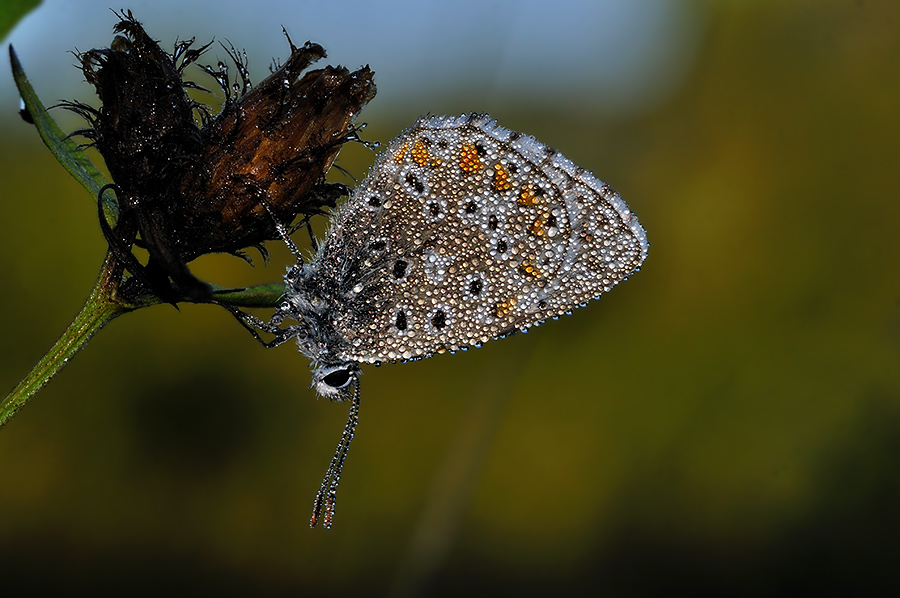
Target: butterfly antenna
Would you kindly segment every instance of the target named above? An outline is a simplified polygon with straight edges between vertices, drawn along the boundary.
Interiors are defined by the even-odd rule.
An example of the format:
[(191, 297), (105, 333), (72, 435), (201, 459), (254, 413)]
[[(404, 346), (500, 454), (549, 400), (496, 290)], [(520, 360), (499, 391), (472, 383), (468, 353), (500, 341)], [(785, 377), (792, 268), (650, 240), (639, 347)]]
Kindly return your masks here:
[(358, 416), (360, 401), (360, 382), (357, 378), (354, 383), (353, 397), (351, 403), (348, 417), (342, 435), (315, 499), (313, 512), (310, 521), (310, 527), (315, 527), (321, 518), (326, 529), (331, 527), (335, 512), (336, 494), (343, 465), (353, 439), (358, 421)]

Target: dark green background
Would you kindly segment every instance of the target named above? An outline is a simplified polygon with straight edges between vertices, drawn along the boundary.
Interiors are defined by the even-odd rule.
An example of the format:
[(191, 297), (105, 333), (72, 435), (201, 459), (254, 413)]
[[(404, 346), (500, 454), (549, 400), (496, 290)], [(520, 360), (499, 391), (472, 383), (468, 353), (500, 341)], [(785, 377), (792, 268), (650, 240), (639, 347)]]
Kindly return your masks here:
[[(0, 583), (2, 587), (159, 593), (194, 589), (224, 595), (299, 593), (560, 594), (654, 595), (678, 589), (717, 594), (900, 592), (900, 315), (900, 204), (900, 3), (886, 2), (703, 2), (707, 29), (690, 75), (674, 97), (639, 119), (603, 119), (590, 110), (533, 110), (511, 98), (485, 106), (506, 126), (533, 134), (619, 189), (647, 228), (651, 252), (643, 270), (612, 293), (572, 316), (475, 351), (409, 364), (365, 369), (360, 429), (344, 473), (333, 530), (307, 529), (312, 500), (345, 418), (346, 407), (313, 399), (306, 361), (288, 346), (265, 352), (221, 310), (204, 306), (156, 307), (123, 317), (108, 327), (0, 433)], [(91, 200), (40, 145), (32, 128), (9, 120), (0, 149), (0, 264), (3, 388), (12, 388), (67, 325), (91, 286), (105, 250)], [(274, 246), (271, 266), (253, 269), (232, 258), (201, 259), (194, 272), (224, 285), (278, 280), (289, 256)], [(371, 122), (365, 137), (386, 141), (412, 123), (387, 119)], [(341, 165), (361, 176), (372, 155), (357, 147), (343, 154)], [(40, 93), (41, 72), (28, 72)]]

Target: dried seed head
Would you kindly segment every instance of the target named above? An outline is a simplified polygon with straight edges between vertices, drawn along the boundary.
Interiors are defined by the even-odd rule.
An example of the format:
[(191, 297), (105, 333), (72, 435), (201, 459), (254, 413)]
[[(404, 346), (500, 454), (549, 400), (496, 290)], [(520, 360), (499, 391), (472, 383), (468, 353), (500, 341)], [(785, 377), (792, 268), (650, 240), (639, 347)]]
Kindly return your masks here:
[[(235, 252), (277, 236), (268, 208), (283, 222), (291, 222), (297, 215), (316, 215), (346, 190), (342, 185), (325, 184), (324, 179), (343, 143), (356, 138), (353, 120), (375, 93), (373, 74), (367, 67), (352, 73), (340, 66), (302, 73), (310, 64), (326, 56), (323, 47), (308, 42), (299, 48), (291, 44), (291, 57), (255, 88), (250, 85), (245, 62), (233, 48), (226, 49), (237, 67), (241, 83), (231, 84), (224, 64), (218, 71), (205, 67), (221, 83), (226, 99), (222, 112), (212, 117), (210, 108), (190, 98), (185, 89), (199, 86), (183, 80), (184, 67), (196, 61), (210, 44), (192, 49), (193, 39), (178, 43), (172, 55), (162, 50), (129, 11), (118, 15), (121, 19), (114, 29), (117, 34), (109, 48), (91, 50), (79, 55), (84, 76), (95, 88), (103, 106), (98, 110), (73, 101), (63, 105), (88, 119), (92, 128), (77, 132), (90, 140), (101, 153), (112, 176), (121, 214), (114, 228), (100, 223), (121, 266), (161, 297), (172, 302), (182, 295), (198, 301), (210, 299), (210, 287), (192, 276), (186, 264), (203, 253)], [(145, 266), (131, 252), (135, 242), (146, 248), (150, 257)]]

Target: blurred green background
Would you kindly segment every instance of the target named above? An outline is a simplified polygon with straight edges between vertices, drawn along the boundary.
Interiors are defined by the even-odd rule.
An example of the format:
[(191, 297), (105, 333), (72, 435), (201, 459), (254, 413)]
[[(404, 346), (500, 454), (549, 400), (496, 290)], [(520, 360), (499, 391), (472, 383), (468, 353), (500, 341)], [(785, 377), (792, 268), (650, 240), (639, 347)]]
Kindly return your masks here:
[[(307, 528), (312, 501), (346, 416), (346, 407), (314, 399), (306, 361), (289, 346), (264, 351), (224, 311), (208, 306), (155, 307), (122, 317), (110, 325), (0, 433), (0, 578), (3, 588), (148, 594), (200, 591), (222, 595), (395, 595), (560, 594), (657, 595), (678, 590), (709, 594), (886, 594), (900, 591), (900, 276), (900, 204), (900, 3), (883, 1), (645, 2), (625, 22), (599, 10), (578, 21), (598, 38), (566, 55), (569, 21), (548, 19), (537, 30), (525, 27), (539, 3), (488, 3), (488, 14), (461, 2), (462, 22), (486, 21), (485, 27), (455, 33), (433, 19), (413, 29), (477, 50), (477, 56), (420, 46), (422, 82), (392, 63), (384, 48), (411, 53), (387, 24), (412, 10), (402, 3), (383, 4), (380, 20), (355, 17), (359, 3), (217, 3), (183, 14), (168, 4), (130, 6), (166, 49), (178, 38), (215, 36), (248, 48), (258, 81), (271, 55), (287, 55), (279, 26), (285, 24), (296, 41), (314, 39), (336, 56), (346, 41), (364, 50), (329, 62), (372, 65), (380, 93), (363, 115), (366, 139), (388, 141), (424, 113), (488, 111), (505, 126), (532, 134), (619, 189), (649, 231), (650, 255), (642, 271), (599, 301), (567, 318), (463, 354), (364, 370), (361, 424), (345, 468), (333, 530)], [(93, 203), (43, 147), (34, 130), (19, 119), (7, 74), (0, 117), (2, 386), (11, 389), (61, 333), (88, 293), (105, 252)], [(74, 60), (43, 21), (75, 33), (79, 49), (109, 45), (114, 17), (101, 4), (79, 4), (78, 21), (47, 2), (10, 35), (33, 84), (48, 105), (64, 97), (92, 100), (88, 84), (63, 89), (44, 63), (23, 50), (29, 40), (69, 72)], [(279, 280), (290, 257), (273, 243), (271, 265), (252, 268), (231, 257), (202, 258), (192, 266), (199, 276), (227, 286)], [(605, 78), (620, 57), (602, 45), (606, 35), (627, 51), (666, 57), (630, 78)], [(508, 65), (518, 79), (501, 81), (517, 43), (557, 61)], [(350, 147), (339, 164), (361, 178), (374, 157), (362, 147)], [(255, 26), (266, 33), (276, 50), (253, 50)], [(580, 15), (588, 4), (562, 3), (553, 9)], [(67, 130), (82, 126), (59, 113)]]

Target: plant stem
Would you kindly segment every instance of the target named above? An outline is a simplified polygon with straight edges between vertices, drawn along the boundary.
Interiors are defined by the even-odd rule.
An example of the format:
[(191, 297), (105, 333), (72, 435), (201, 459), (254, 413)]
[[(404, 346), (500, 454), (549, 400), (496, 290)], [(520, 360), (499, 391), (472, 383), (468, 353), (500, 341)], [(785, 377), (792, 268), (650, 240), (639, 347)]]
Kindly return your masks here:
[(96, 283), (80, 312), (53, 346), (19, 384), (0, 402), (0, 427), (4, 426), (22, 406), (56, 374), (63, 369), (70, 359), (81, 350), (94, 334), (118, 316), (133, 310), (135, 306), (127, 305), (116, 302), (113, 297), (116, 286), (111, 279), (113, 257), (108, 254)]

